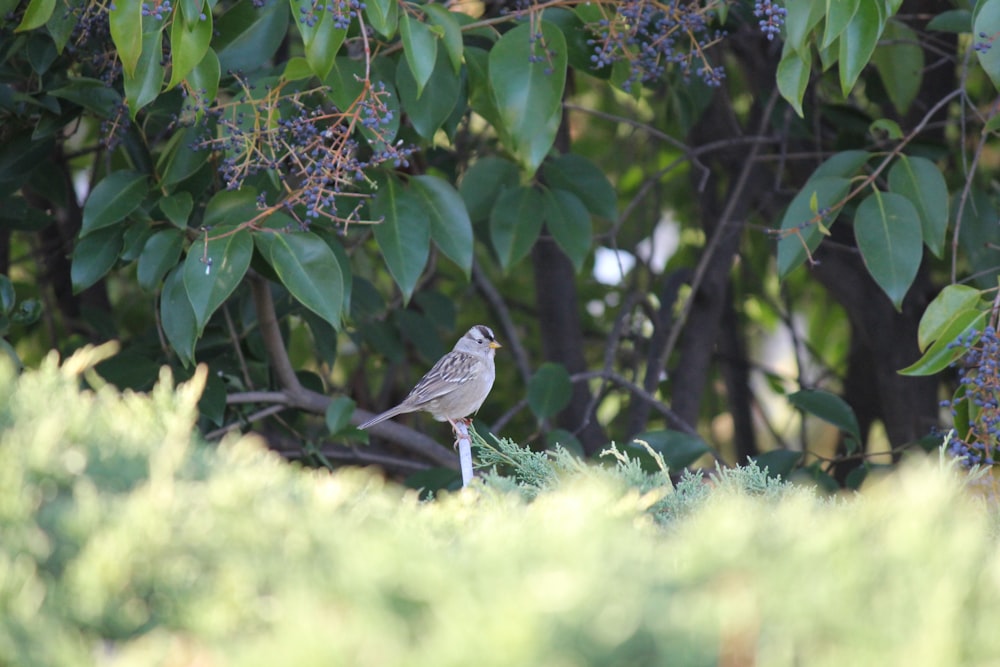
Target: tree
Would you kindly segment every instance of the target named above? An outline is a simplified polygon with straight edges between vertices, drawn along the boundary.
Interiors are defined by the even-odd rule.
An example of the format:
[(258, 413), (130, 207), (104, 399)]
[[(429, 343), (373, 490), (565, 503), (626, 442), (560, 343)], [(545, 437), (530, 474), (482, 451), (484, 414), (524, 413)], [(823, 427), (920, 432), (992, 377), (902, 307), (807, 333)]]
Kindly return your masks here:
[[(998, 272), (991, 150), (1000, 57), (991, 44), (1000, 27), (1000, 0), (944, 8), (924, 0), (856, 0), (840, 3), (590, 1), (474, 5), (345, 0), (95, 1), (5, 0), (0, 54), (0, 323), (7, 352), (32, 365), (48, 347), (68, 352), (85, 341), (120, 338), (124, 351), (98, 368), (104, 380), (139, 389), (150, 387), (162, 362), (187, 375), (198, 361), (213, 370), (202, 403), (202, 428), (214, 436), (231, 427), (259, 429), (282, 452), (320, 462), (374, 462), (402, 475), (455, 463), (450, 449), (409, 426), (383, 423), (367, 449), (349, 446), (363, 437), (349, 425), (394, 402), (471, 323), (491, 322), (506, 347), (496, 388), (481, 421), (525, 441), (578, 447), (586, 454), (641, 434), (680, 468), (708, 452), (733, 462), (759, 456), (777, 473), (803, 466), (820, 479), (856, 484), (870, 463), (863, 446), (880, 421), (896, 454), (916, 442), (938, 422), (938, 393), (955, 379), (938, 374), (970, 348), (981, 349)], [(839, 449), (825, 452), (781, 423), (788, 405), (839, 427)], [(992, 437), (973, 428), (984, 416), (959, 394), (956, 445), (991, 453)], [(782, 331), (790, 335), (796, 363), (786, 372), (765, 366), (761, 342)], [(624, 270), (608, 285), (591, 278), (609, 256)]]

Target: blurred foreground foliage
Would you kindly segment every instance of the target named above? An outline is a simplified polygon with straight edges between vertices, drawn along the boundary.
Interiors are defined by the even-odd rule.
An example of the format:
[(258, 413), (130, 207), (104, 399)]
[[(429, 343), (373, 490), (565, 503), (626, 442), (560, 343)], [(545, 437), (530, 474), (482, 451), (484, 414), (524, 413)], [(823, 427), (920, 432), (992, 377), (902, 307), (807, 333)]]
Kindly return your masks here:
[(87, 348), (60, 365), (54, 357), (19, 377), (7, 366), (0, 373), (0, 665), (642, 665), (984, 665), (1000, 656), (1000, 557), (994, 511), (941, 467), (918, 462), (868, 484), (860, 496), (833, 499), (769, 478), (754, 467), (720, 471), (709, 481), (688, 476), (675, 487), (663, 473), (649, 474), (621, 453), (614, 465), (586, 466), (564, 453), (548, 459), (504, 445), (514, 477), (488, 475), (485, 485), (430, 501), (360, 470), (315, 471), (288, 464), (250, 437), (205, 447), (193, 431), (204, 372), (176, 388), (166, 371), (150, 395), (79, 387), (101, 381), (90, 369), (108, 350)]

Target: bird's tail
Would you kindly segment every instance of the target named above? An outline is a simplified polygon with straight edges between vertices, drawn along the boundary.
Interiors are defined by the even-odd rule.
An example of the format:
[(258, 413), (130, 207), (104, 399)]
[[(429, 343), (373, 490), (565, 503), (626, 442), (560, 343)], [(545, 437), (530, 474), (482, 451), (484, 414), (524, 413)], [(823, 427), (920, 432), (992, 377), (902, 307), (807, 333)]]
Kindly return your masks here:
[(387, 420), (400, 414), (406, 413), (412, 411), (402, 406), (397, 406), (389, 410), (379, 414), (373, 417), (356, 427), (360, 430), (363, 430)]

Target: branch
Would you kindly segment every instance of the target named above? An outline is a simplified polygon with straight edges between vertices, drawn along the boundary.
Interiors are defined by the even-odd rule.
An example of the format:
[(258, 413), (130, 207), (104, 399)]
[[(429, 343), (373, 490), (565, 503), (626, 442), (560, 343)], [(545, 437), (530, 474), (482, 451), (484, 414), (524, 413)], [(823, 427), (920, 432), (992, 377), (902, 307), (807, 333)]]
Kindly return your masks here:
[[(331, 401), (329, 397), (303, 387), (294, 372), (280, 330), (268, 281), (257, 274), (251, 274), (249, 281), (257, 314), (258, 324), (270, 364), (282, 389), (276, 392), (248, 392), (227, 396), (227, 403), (269, 402), (303, 410), (317, 414), (324, 414)], [(384, 422), (371, 428), (370, 433), (443, 466), (457, 469), (457, 457), (451, 450), (427, 436), (407, 427), (391, 422)], [(369, 411), (355, 409), (350, 422), (356, 426), (373, 416)]]

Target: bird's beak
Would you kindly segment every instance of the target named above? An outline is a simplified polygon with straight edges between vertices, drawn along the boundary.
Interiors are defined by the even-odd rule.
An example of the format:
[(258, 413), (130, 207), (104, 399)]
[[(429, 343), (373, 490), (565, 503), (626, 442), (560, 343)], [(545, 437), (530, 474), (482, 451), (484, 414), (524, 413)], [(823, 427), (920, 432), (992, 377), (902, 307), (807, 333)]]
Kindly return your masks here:
[(491, 341), (488, 346), (492, 349), (495, 349), (502, 348), (502, 346), (499, 342), (495, 341)]

